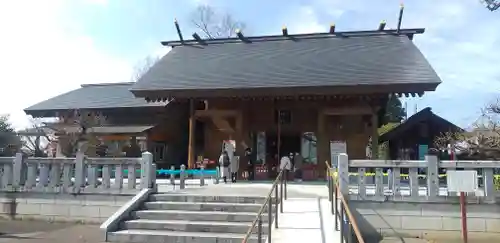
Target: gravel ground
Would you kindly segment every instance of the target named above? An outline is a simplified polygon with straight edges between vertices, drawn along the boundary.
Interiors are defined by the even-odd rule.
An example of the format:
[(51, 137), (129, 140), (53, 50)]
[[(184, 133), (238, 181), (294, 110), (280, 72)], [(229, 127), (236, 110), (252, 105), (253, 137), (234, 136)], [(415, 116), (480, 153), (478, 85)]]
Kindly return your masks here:
[(100, 230), (98, 225), (86, 225), (67, 223), (50, 223), (43, 221), (16, 221), (0, 220), (0, 243), (66, 243), (70, 242), (75, 243), (98, 243), (103, 242), (104, 236)]

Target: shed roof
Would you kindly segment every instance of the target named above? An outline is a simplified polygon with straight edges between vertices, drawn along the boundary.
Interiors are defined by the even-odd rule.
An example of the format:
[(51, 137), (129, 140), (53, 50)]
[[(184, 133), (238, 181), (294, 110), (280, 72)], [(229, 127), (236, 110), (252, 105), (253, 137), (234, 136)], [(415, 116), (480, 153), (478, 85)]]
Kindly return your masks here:
[[(145, 132), (154, 127), (153, 125), (130, 125), (118, 126), (96, 126), (88, 128), (87, 133), (97, 134), (104, 135), (113, 135), (134, 134), (140, 134)], [(63, 132), (68, 134), (81, 132), (81, 127), (73, 124), (59, 124), (47, 124), (47, 128), (53, 130), (57, 132)]]
[[(235, 38), (216, 40), (204, 40), (201, 44), (195, 41), (175, 42), (164, 42), (165, 45), (173, 46), (172, 50), (138, 80), (131, 90), (136, 96), (157, 99), (183, 97), (202, 97), (214, 92), (228, 91), (221, 96), (233, 95), (236, 89), (247, 92), (269, 90), (268, 94), (275, 94), (278, 90), (282, 91), (288, 88), (296, 94), (314, 94), (310, 88), (327, 87), (335, 87), (338, 92), (342, 87), (381, 86), (399, 87), (392, 92), (403, 91), (433, 91), (441, 80), (422, 54), (409, 38), (415, 34), (423, 33), (425, 29), (403, 29), (398, 33), (394, 30), (323, 33), (289, 36), (248, 37), (245, 42)], [(420, 85), (420, 90), (403, 90), (411, 86)]]
[(427, 107), (411, 116), (406, 121), (383, 134), (379, 138), (379, 142), (381, 143), (398, 138), (402, 136), (416, 126), (422, 122), (432, 122), (433, 126), (437, 127), (445, 132), (451, 131), (458, 132), (463, 132), (464, 130), (456, 125), (441, 117), (433, 113), (431, 108)]
[(55, 116), (56, 112), (60, 111), (80, 109), (97, 109), (133, 108), (163, 106), (167, 105), (163, 102), (155, 103), (147, 103), (144, 99), (135, 97), (129, 90), (133, 84), (132, 82), (126, 82), (124, 83), (83, 84), (80, 89), (77, 89), (54, 97), (29, 107), (24, 110), (28, 115), (43, 116)]

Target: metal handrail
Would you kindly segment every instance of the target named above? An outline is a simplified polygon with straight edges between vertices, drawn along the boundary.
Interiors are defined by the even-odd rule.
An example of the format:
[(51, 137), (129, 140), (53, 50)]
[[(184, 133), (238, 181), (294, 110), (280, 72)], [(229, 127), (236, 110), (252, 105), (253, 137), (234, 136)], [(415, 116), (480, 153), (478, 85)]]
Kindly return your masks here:
[[(256, 217), (244, 237), (241, 243), (246, 243), (252, 235), (254, 228), (258, 225), (257, 231), (258, 243), (262, 243), (266, 240), (263, 238), (262, 221), (262, 217), (267, 205), (268, 209), (268, 232), (267, 236), (268, 238), (267, 242), (271, 243), (271, 238), (273, 209), (271, 199), (274, 191), (276, 201), (275, 205), (274, 222), (275, 228), (278, 228), (278, 200), (279, 198), (280, 212), (283, 213), (283, 199), (287, 199), (287, 174), (286, 166), (285, 166), (281, 169), (273, 183), (269, 192), (263, 204), (259, 210)], [(278, 186), (280, 183), (280, 195), (278, 195)]]
[[(357, 243), (365, 243), (360, 230), (358, 226), (355, 218), (350, 209), (347, 201), (342, 194), (339, 189), (339, 183), (335, 175), (336, 174), (330, 166), (326, 160), (325, 162), (328, 173), (328, 177), (329, 199), (331, 203), (331, 213), (334, 214), (335, 220), (335, 230), (340, 231), (340, 237), (344, 242), (349, 243), (354, 242), (352, 238), (353, 233), (357, 240)], [(337, 204), (340, 197), (340, 211)], [(339, 221), (340, 223), (340, 230), (339, 227)]]

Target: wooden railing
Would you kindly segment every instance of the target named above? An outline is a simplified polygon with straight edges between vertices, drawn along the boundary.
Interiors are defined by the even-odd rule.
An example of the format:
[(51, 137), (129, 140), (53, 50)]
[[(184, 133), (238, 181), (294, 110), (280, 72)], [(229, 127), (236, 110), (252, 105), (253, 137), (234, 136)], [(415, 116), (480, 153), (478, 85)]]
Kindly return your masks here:
[[(350, 209), (348, 204), (348, 200), (344, 196), (339, 189), (339, 185), (336, 170), (331, 168), (327, 161), (325, 162), (327, 169), (328, 179), (329, 199), (331, 207), (331, 212), (334, 216), (335, 226), (335, 230), (340, 232), (340, 242), (350, 243), (354, 242), (361, 243), (365, 242), (358, 226), (355, 218)], [(356, 241), (353, 241), (353, 237), (355, 237)]]
[(155, 174), (156, 166), (153, 162), (152, 153), (144, 152), (141, 158), (87, 158), (83, 154), (79, 154), (74, 158), (44, 158), (30, 157), (24, 158), (22, 154), (18, 154), (14, 157), (0, 157), (0, 191), (9, 192), (25, 192), (29, 191), (42, 192), (68, 193), (72, 194), (85, 193), (126, 194), (134, 194), (145, 188), (153, 188), (155, 184), (156, 172)]
[[(242, 243), (246, 243), (256, 232), (257, 236), (257, 242), (261, 243), (265, 242), (270, 243), (272, 242), (272, 234), (273, 212), (274, 214), (274, 224), (275, 228), (278, 228), (278, 216), (280, 212), (283, 213), (283, 203), (287, 198), (287, 179), (288, 171), (285, 169), (281, 169), (273, 183), (269, 192), (255, 219), (252, 223), (245, 236)], [(263, 223), (262, 217), (265, 212), (267, 212), (268, 221), (267, 234), (267, 242), (264, 238)], [(281, 209), (278, 213), (278, 203)], [(273, 192), (274, 194), (274, 204), (273, 201)], [(257, 226), (257, 232), (254, 231)], [(274, 210), (273, 209), (273, 204), (275, 205)], [(277, 194), (279, 189), (279, 195)]]

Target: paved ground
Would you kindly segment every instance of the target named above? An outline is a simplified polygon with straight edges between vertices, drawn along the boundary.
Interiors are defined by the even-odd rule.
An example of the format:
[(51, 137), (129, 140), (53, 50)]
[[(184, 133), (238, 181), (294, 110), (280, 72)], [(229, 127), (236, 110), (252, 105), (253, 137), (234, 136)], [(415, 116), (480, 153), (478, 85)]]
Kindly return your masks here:
[(289, 198), (284, 205), (284, 212), (279, 214), (278, 224), (279, 228), (272, 231), (272, 242), (279, 243), (301, 243), (305, 242), (312, 243), (340, 243), (340, 232), (334, 230), (334, 218), (329, 209), (329, 203), (328, 199), (320, 198)]
[[(316, 240), (306, 240), (310, 243), (319, 242), (336, 242), (331, 230), (324, 230), (324, 234), (321, 229), (332, 229), (333, 219), (329, 213), (329, 208), (327, 198), (329, 194), (324, 182), (319, 183), (306, 183), (302, 184), (292, 183), (288, 184), (288, 200), (284, 204), (285, 213), (280, 220), (281, 233), (277, 233), (273, 236), (286, 240), (274, 242), (294, 242), (290, 239), (303, 239), (298, 235), (305, 235), (316, 232)], [(98, 225), (86, 225), (67, 223), (50, 223), (43, 221), (14, 221), (0, 220), (0, 243), (102, 243), (105, 235), (99, 230)], [(222, 184), (200, 188), (196, 181), (190, 181), (187, 186), (187, 190), (176, 192), (181, 193), (189, 193), (219, 195), (257, 195), (266, 196), (269, 192), (272, 183), (256, 183), (242, 182), (234, 184)], [(457, 243), (462, 241), (430, 241), (419, 239), (386, 238), (380, 242), (387, 243), (422, 243), (426, 242), (441, 243)], [(159, 186), (159, 192), (167, 192), (173, 189), (165, 180)], [(296, 222), (308, 223), (300, 231)], [(471, 241), (473, 243), (488, 243), (493, 241)], [(213, 184), (208, 179), (206, 184)], [(286, 230), (288, 236), (283, 236)], [(294, 224), (287, 223), (293, 220)], [(298, 216), (301, 220), (296, 220)]]
[(66, 223), (50, 223), (39, 221), (12, 221), (0, 220), (0, 243), (69, 243), (67, 242), (75, 243), (98, 243), (103, 242), (103, 233), (98, 229), (99, 225), (85, 225)]

